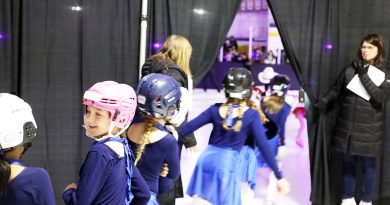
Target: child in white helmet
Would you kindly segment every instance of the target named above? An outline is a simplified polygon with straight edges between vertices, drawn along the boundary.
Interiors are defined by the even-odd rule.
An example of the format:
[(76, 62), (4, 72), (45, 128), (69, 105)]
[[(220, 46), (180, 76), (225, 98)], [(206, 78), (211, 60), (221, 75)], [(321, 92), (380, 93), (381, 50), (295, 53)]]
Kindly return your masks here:
[(47, 171), (41, 168), (27, 167), (19, 161), (21, 156), (27, 151), (36, 135), (37, 127), (33, 116), (31, 107), (25, 102), (17, 96), (6, 93), (0, 93), (0, 204), (15, 205), (25, 205), (40, 204), (51, 205), (55, 204), (55, 200), (52, 185)]
[(63, 198), (66, 204), (83, 204), (81, 205), (94, 204), (120, 205), (125, 204), (146, 204), (150, 197), (149, 189), (136, 167), (134, 166), (132, 153), (129, 148), (124, 134), (133, 119), (135, 111), (137, 105), (135, 92), (130, 86), (112, 81), (103, 81), (95, 84), (84, 93), (83, 102), (85, 106), (84, 119), (84, 125), (87, 136), (96, 140), (91, 146), (79, 173), (80, 177), (78, 184), (73, 183), (68, 185), (63, 194)]

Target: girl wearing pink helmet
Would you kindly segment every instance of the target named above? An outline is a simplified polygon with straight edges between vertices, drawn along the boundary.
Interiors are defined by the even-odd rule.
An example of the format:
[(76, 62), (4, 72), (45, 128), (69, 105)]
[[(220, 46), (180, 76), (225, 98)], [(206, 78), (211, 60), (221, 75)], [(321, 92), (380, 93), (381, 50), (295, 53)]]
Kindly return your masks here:
[(132, 153), (129, 149), (125, 135), (125, 131), (130, 124), (134, 116), (135, 110), (137, 105), (135, 92), (130, 86), (112, 81), (103, 81), (95, 84), (84, 93), (83, 102), (85, 106), (84, 119), (84, 126), (86, 130), (86, 135), (96, 141), (91, 146), (84, 162), (79, 172), (80, 178), (78, 184), (73, 183), (68, 185), (63, 194), (63, 198), (66, 204), (81, 204), (85, 205), (90, 204), (146, 204), (150, 197), (150, 192), (138, 169), (134, 166)]

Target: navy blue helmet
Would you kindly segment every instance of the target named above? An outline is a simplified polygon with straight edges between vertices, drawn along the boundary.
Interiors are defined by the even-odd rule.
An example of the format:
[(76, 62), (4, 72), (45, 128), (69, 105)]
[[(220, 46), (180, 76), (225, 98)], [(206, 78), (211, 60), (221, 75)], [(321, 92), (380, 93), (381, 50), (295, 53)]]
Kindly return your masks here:
[(159, 118), (163, 118), (173, 116), (179, 110), (180, 104), (181, 92), (179, 83), (172, 77), (162, 74), (156, 73), (152, 73), (143, 77), (139, 82), (137, 88), (137, 96), (138, 108), (140, 112), (146, 116), (150, 117)]

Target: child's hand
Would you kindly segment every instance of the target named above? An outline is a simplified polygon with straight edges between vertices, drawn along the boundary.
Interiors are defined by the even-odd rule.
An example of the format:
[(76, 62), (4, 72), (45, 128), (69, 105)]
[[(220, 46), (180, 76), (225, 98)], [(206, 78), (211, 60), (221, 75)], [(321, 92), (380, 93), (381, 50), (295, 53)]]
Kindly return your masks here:
[(189, 147), (186, 149), (188, 152), (193, 153), (199, 152), (199, 148), (195, 145), (196, 146)]
[(167, 163), (163, 163), (162, 168), (160, 174), (160, 176), (165, 177), (168, 175), (169, 171), (168, 164)]
[(289, 193), (290, 191), (290, 185), (288, 181), (284, 178), (283, 178), (277, 181), (277, 187), (279, 192), (284, 195), (285, 194)]
[(68, 185), (67, 186), (64, 191), (64, 192), (68, 190), (69, 189), (77, 189), (77, 184), (76, 183), (72, 183)]

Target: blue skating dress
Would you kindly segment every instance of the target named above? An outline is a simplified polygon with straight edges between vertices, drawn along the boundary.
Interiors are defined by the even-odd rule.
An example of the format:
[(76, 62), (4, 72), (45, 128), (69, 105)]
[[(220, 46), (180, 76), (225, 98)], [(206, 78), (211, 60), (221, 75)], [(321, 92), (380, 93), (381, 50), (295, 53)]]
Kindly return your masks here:
[(265, 136), (265, 130), (261, 122), (259, 114), (256, 110), (250, 108), (245, 111), (242, 118), (242, 128), (238, 133), (231, 130), (226, 130), (222, 127), (223, 119), (219, 114), (219, 109), (222, 104), (214, 104), (194, 119), (180, 128), (180, 130), (184, 136), (188, 135), (204, 125), (212, 122), (213, 128), (209, 140), (209, 144), (205, 150), (201, 155), (194, 170), (188, 189), (187, 194), (191, 196), (195, 195), (206, 200), (215, 205), (237, 205), (241, 204), (241, 159), (240, 152), (244, 145), (248, 137), (253, 137), (253, 139), (262, 152), (274, 171), (277, 178), (282, 178), (281, 174), (267, 144), (267, 140)]

